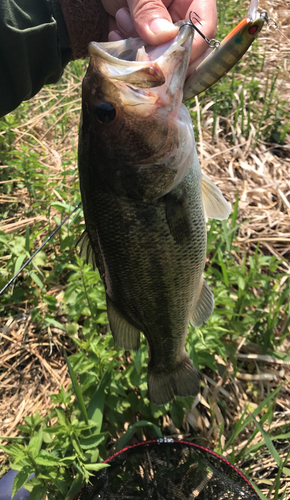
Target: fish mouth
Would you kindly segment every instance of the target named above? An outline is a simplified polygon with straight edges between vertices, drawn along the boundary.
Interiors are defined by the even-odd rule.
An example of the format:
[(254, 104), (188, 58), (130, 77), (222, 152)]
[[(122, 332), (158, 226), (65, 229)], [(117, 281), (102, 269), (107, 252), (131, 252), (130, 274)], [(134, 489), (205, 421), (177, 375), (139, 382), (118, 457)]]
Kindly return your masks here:
[(164, 105), (168, 106), (172, 100), (178, 99), (181, 103), (183, 95), (183, 87), (188, 67), (194, 34), (194, 30), (188, 21), (179, 21), (176, 25), (180, 28), (176, 37), (169, 42), (160, 46), (151, 46), (147, 44), (140, 38), (132, 38), (116, 42), (107, 42), (103, 43), (91, 42), (88, 47), (91, 71), (96, 72), (118, 89), (121, 99), (127, 104), (146, 104), (160, 102)]

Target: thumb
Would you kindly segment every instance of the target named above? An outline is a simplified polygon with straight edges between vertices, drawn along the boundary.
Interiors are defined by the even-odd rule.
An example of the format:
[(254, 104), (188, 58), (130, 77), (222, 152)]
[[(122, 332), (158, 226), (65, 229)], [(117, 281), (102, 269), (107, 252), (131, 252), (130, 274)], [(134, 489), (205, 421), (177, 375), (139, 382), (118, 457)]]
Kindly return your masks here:
[(128, 5), (135, 28), (141, 38), (146, 42), (152, 45), (159, 45), (172, 39), (178, 32), (178, 28), (173, 25), (171, 17), (168, 11), (161, 0), (127, 0)]

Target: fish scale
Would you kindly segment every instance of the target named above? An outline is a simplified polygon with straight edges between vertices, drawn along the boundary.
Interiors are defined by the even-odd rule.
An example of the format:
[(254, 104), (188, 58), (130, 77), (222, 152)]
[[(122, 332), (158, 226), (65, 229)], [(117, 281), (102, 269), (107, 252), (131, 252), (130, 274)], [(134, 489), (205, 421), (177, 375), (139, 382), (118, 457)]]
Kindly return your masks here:
[(218, 188), (202, 175), (197, 156), (190, 114), (182, 103), (182, 90), (188, 65), (193, 33), (193, 29), (188, 26), (181, 29), (176, 39), (156, 61), (121, 62), (104, 50), (106, 44), (90, 44), (91, 59), (88, 72), (83, 82), (83, 101), (79, 143), (79, 174), (86, 226), (86, 231), (81, 242), (82, 252), (93, 257), (105, 286), (109, 322), (115, 342), (120, 348), (138, 350), (141, 331), (147, 339), (149, 352), (148, 375), (148, 397), (156, 404), (165, 404), (176, 396), (195, 396), (199, 390), (199, 376), (184, 348), (190, 319), (195, 326), (201, 326), (212, 313), (214, 302), (212, 294), (203, 278), (206, 250), (206, 215), (227, 218), (230, 208)]

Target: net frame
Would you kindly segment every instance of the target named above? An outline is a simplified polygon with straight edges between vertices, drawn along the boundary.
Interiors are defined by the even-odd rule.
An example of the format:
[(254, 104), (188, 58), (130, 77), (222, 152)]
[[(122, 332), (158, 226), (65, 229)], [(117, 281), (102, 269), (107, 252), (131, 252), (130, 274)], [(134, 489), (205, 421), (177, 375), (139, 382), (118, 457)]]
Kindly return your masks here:
[[(170, 500), (174, 499), (181, 500), (261, 500), (250, 481), (245, 477), (243, 473), (227, 460), (215, 452), (195, 443), (165, 437), (160, 439), (145, 441), (126, 447), (115, 453), (103, 462), (111, 466), (103, 469), (92, 476), (90, 484), (84, 486), (74, 500), (121, 500), (138, 498), (152, 500)], [(189, 493), (176, 493), (178, 489), (168, 496), (161, 493), (159, 489), (160, 483), (151, 489), (148, 495), (140, 492), (140, 496), (133, 496), (129, 493), (124, 492), (124, 483), (117, 473), (123, 470), (127, 463), (130, 470), (130, 458), (137, 456), (141, 459), (145, 452), (160, 450), (160, 458), (165, 449), (170, 445), (175, 447), (175, 451), (179, 453), (187, 448), (196, 460), (197, 467), (202, 465), (198, 473), (204, 475), (198, 481), (194, 480), (192, 486), (188, 485)], [(112, 483), (121, 489), (114, 493), (109, 489)], [(171, 471), (167, 475), (170, 482), (169, 476), (175, 473)], [(128, 483), (132, 481), (133, 471)], [(136, 472), (136, 477), (141, 475)], [(194, 466), (193, 462), (190, 467)]]

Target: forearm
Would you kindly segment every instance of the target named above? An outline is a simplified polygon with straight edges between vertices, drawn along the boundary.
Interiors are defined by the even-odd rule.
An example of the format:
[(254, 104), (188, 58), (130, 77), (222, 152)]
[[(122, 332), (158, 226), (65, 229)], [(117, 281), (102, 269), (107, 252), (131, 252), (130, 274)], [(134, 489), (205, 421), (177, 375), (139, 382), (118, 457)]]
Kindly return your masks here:
[[(46, 84), (55, 83), (59, 80), (66, 65), (72, 58), (85, 57), (87, 44), (93, 40), (104, 40), (107, 34), (106, 19), (104, 11), (99, 10), (100, 0), (62, 0), (63, 15), (59, 0), (1, 0), (0, 5), (0, 117), (16, 108), (22, 101), (31, 98)], [(95, 6), (89, 18), (86, 12), (87, 6)], [(92, 26), (89, 30), (85, 30), (85, 24)], [(81, 40), (78, 36), (79, 32), (83, 33)], [(84, 20), (90, 18), (90, 23)]]

